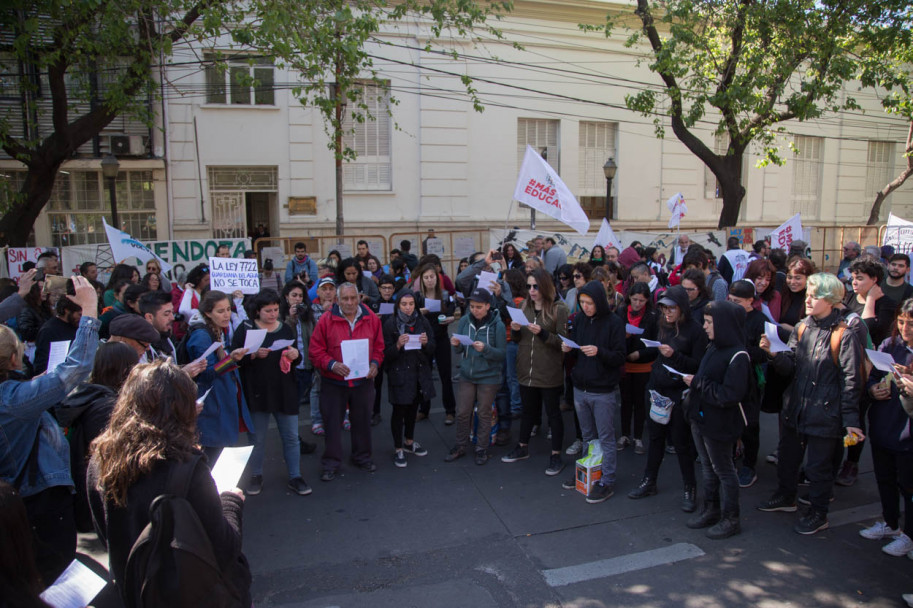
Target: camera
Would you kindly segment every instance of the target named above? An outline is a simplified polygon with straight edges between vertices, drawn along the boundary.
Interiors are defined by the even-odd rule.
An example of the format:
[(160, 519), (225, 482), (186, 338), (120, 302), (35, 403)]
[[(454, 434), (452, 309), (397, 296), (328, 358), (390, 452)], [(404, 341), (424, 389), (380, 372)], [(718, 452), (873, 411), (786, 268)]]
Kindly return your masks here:
[(499, 260), (503, 259), (503, 256), (501, 252), (497, 251), (491, 254), (491, 259), (494, 260)]

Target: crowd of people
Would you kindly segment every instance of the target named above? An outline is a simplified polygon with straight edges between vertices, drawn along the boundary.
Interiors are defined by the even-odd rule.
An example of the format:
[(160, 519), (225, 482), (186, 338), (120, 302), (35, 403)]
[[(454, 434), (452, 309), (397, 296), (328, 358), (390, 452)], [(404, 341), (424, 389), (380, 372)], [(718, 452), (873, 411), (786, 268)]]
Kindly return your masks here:
[[(658, 494), (660, 466), (667, 453), (677, 458), (682, 511), (694, 514), (686, 523), (715, 540), (741, 533), (740, 490), (757, 484), (761, 413), (779, 415), (777, 449), (765, 458), (777, 467), (770, 497), (757, 509), (799, 513), (793, 530), (807, 536), (826, 528), (835, 485), (854, 485), (864, 443), (870, 446), (884, 518), (859, 532), (865, 538), (885, 541), (885, 553), (913, 558), (913, 436), (913, 287), (908, 282), (909, 256), (848, 243), (836, 274), (818, 271), (800, 241), (784, 251), (759, 240), (746, 250), (733, 238), (720, 258), (683, 234), (668, 253), (635, 242), (623, 249), (594, 246), (588, 260), (572, 263), (552, 237), (477, 253), (461, 261), (452, 279), (436, 255), (415, 256), (406, 240), (383, 262), (360, 240), (352, 258), (333, 251), (317, 260), (298, 242), (283, 272), (274, 259), (262, 260), (261, 291), (251, 295), (212, 290), (206, 264), (170, 281), (152, 259), (142, 275), (132, 264), (115, 265), (106, 284), (98, 283), (98, 266), (88, 261), (56, 292), (49, 277), (59, 275), (59, 261), (51, 254), (0, 291), (0, 478), (0, 507), (23, 508), (33, 535), (20, 531), (14, 542), (33, 545), (34, 564), (15, 577), (0, 571), (0, 590), (42, 605), (34, 594), (58, 576), (75, 555), (77, 531), (95, 530), (108, 547), (112, 581), (124, 603), (133, 598), (123, 579), (130, 549), (149, 520), (150, 505), (181, 476), (191, 481), (185, 497), (198, 513), (224, 570), (233, 572), (242, 605), (250, 605), (249, 570), (240, 548), (244, 497), (260, 494), (270, 419), (276, 423), (291, 494), (311, 494), (300, 460), (319, 446), (301, 437), (299, 415), (304, 407), (312, 435), (322, 442), (319, 480), (331, 483), (347, 465), (370, 474), (377, 469), (371, 430), (388, 418), (397, 469), (430, 452), (415, 438), (419, 423), (431, 416), (431, 399), (441, 396), (445, 426), (454, 425), (453, 446), (443, 457), (447, 463), (469, 456), (482, 467), (499, 447), (504, 464), (529, 460), (531, 438), (542, 433), (549, 443), (545, 475), (569, 474), (560, 484), (564, 489), (579, 487), (575, 459), (589, 455), (602, 459), (598, 479), (587, 486), (586, 503), (602, 503), (616, 493), (617, 453), (629, 449), (644, 458), (642, 480), (625, 494), (638, 501)], [(254, 446), (241, 488), (219, 494), (208, 472), (222, 450), (246, 440)], [(889, 354), (895, 363), (892, 374), (873, 368), (865, 348)], [(51, 352), (60, 341), (70, 341), (64, 362), (49, 366)], [(244, 346), (249, 331), (262, 330), (267, 336), (253, 353)], [(366, 345), (366, 359), (352, 357), (353, 342)], [(573, 418), (574, 439), (566, 446), (565, 419)], [(348, 460), (343, 447), (346, 432), (352, 437)]]

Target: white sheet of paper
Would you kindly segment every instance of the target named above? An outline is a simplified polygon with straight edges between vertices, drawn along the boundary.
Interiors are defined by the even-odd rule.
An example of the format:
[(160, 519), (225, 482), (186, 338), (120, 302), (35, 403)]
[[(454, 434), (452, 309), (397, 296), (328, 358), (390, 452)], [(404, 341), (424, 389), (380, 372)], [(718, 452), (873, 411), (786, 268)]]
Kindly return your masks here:
[(896, 371), (893, 366), (895, 362), (892, 356), (888, 353), (869, 349), (865, 349), (865, 352), (875, 368), (888, 374), (892, 374)]
[(462, 345), (467, 346), (472, 346), (473, 342), (468, 335), (458, 334), (453, 334), (452, 337), (457, 338)]
[(243, 446), (241, 447), (232, 447), (224, 448), (210, 472), (219, 493), (236, 488), (254, 447), (252, 446)]
[(641, 340), (647, 348), (648, 347), (654, 347), (654, 348), (658, 347), (662, 345), (662, 342), (658, 341), (649, 340), (647, 339), (641, 338)]
[(274, 351), (283, 350), (294, 344), (294, 340), (288, 339), (282, 340), (277, 340), (269, 346), (269, 351)]
[(263, 329), (248, 329), (245, 336), (245, 341), (243, 347), (247, 349), (247, 354), (249, 355), (254, 353), (259, 349), (266, 337), (267, 330)]
[(106, 581), (80, 562), (74, 559), (52, 585), (40, 594), (41, 599), (55, 608), (83, 608), (88, 605), (102, 589), (106, 585)]
[(408, 340), (404, 346), (404, 350), (421, 350), (420, 335), (418, 334), (408, 334)]
[(777, 329), (777, 326), (770, 322), (765, 322), (765, 335), (768, 339), (770, 343), (770, 349), (771, 353), (785, 352), (791, 350), (788, 346), (780, 340)]
[(373, 276), (372, 272), (368, 270), (364, 270), (363, 273), (364, 276), (370, 279), (370, 278), (374, 277)]
[(205, 393), (196, 400), (196, 404), (200, 406), (204, 404), (206, 399), (211, 392), (212, 391), (212, 387), (210, 387)]
[(343, 364), (349, 368), (350, 373), (344, 378), (348, 380), (366, 377), (369, 371), (370, 366), (369, 343), (369, 339), (357, 339), (355, 340), (345, 340), (340, 343), (342, 356), (343, 360)]
[(523, 326), (529, 325), (529, 322), (521, 309), (509, 307), (507, 309), (512, 321), (517, 323)]
[(201, 356), (197, 358), (194, 362), (204, 359), (217, 350), (221, 344), (219, 341), (214, 341), (203, 353)]
[(684, 377), (686, 374), (675, 369), (667, 365), (663, 364), (663, 365), (670, 373)]
[(441, 312), (441, 300), (434, 299), (430, 298), (425, 298), (425, 308), (430, 312)]
[(645, 330), (636, 326), (632, 324), (628, 323), (626, 326), (626, 332), (633, 335), (639, 335), (643, 334)]
[(581, 347), (580, 346), (572, 340), (558, 334), (558, 336), (565, 345), (566, 343), (569, 347), (577, 349)]
[(771, 323), (776, 323), (776, 320), (773, 318), (772, 313), (769, 307), (766, 303), (762, 302), (761, 305), (761, 310)]
[(481, 271), (479, 275), (478, 288), (483, 289), (491, 293), (490, 284), (494, 282), (496, 283), (499, 276), (495, 273), (487, 271)]
[(379, 315), (387, 315), (395, 313), (395, 305), (392, 303), (381, 303), (379, 307)]
[(66, 340), (64, 341), (54, 341), (50, 343), (49, 348), (47, 371), (49, 372), (54, 370), (59, 365), (65, 361), (71, 344), (71, 340)]

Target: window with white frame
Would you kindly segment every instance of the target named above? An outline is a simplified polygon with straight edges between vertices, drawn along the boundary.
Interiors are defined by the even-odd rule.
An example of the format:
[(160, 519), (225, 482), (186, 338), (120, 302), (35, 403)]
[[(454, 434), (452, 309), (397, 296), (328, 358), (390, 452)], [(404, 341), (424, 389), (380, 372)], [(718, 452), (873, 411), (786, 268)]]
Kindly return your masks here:
[(560, 154), (558, 142), (558, 127), (559, 121), (543, 119), (529, 119), (519, 118), (518, 122), (517, 141), (518, 160), (517, 169), (522, 165), (527, 145), (538, 151), (554, 170), (560, 174)]
[[(866, 176), (866, 187), (865, 194), (869, 202), (874, 201), (875, 196), (891, 181), (895, 178), (895, 142), (887, 141), (869, 141), (868, 146)], [(881, 210), (888, 208), (884, 203)]]
[(820, 211), (820, 196), (822, 161), (823, 143), (824, 139), (820, 137), (804, 136), (796, 135), (794, 139), (795, 153), (792, 160), (793, 168), (792, 201), (794, 211), (801, 213), (804, 218), (817, 219)]
[(363, 83), (359, 93), (360, 99), (368, 108), (359, 110), (367, 114), (362, 121), (354, 120), (348, 111), (343, 123), (344, 134), (343, 139), (344, 145), (356, 152), (356, 158), (343, 164), (344, 191), (392, 191), (392, 160), (391, 153), (392, 123), (389, 111), (389, 95), (385, 88), (375, 83)]
[(213, 64), (206, 67), (206, 103), (215, 104), (244, 105), (275, 105), (274, 76), (274, 66), (271, 58), (256, 56), (235, 56), (230, 58), (225, 68)]
[(606, 204), (606, 191), (607, 185), (603, 166), (608, 159), (616, 157), (615, 149), (616, 143), (617, 123), (581, 121), (579, 125), (579, 177), (578, 202), (591, 219), (604, 217), (609, 208)]

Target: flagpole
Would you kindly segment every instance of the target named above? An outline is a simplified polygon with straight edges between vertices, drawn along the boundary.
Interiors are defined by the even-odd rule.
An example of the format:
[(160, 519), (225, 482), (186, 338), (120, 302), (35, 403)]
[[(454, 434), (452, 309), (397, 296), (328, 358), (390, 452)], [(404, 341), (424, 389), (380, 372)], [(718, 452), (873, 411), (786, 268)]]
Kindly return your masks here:
[(505, 220), (504, 235), (501, 240), (501, 248), (502, 252), (505, 244), (504, 242), (508, 234), (509, 219), (511, 214), (514, 201), (514, 199), (512, 196), (511, 199), (508, 210), (507, 216)]

